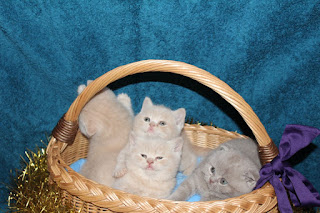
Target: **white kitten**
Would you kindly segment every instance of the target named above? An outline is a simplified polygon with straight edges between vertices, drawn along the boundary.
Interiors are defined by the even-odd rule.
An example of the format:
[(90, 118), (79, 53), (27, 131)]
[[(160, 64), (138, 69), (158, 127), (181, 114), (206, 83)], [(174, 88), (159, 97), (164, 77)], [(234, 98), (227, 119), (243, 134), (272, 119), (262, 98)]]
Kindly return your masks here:
[[(116, 164), (116, 160), (119, 153), (127, 143), (130, 131), (131, 131), (133, 119), (133, 113), (131, 107), (131, 99), (125, 94), (120, 94), (117, 98), (111, 90), (106, 88), (91, 99), (82, 110), (79, 116), (79, 126), (80, 130), (89, 140), (89, 148), (86, 162), (81, 168), (80, 173), (86, 177), (99, 183), (110, 186), (114, 183), (114, 179), (112, 176)], [(85, 87), (85, 85), (80, 85), (77, 92), (80, 94)], [(89, 84), (92, 81), (88, 81)]]
[[(183, 130), (184, 125), (185, 121), (186, 112), (184, 108), (180, 108), (176, 110), (172, 110), (162, 105), (157, 105), (153, 104), (150, 98), (146, 97), (143, 103), (140, 113), (135, 116), (133, 126), (133, 131), (137, 136), (142, 137), (146, 139), (155, 139), (159, 138), (164, 140), (170, 140), (177, 137), (181, 136), (183, 138), (184, 142), (182, 153), (182, 158), (180, 167), (180, 171), (184, 171), (186, 175), (190, 174), (196, 166), (197, 156), (192, 151), (192, 147), (191, 143), (186, 135)], [(124, 148), (119, 155), (117, 165), (114, 173), (114, 177), (120, 177), (125, 174), (127, 170), (124, 161), (124, 156), (128, 149)]]
[(144, 137), (135, 136), (133, 132), (130, 136), (128, 147), (128, 151), (125, 156), (125, 164), (128, 172), (123, 176), (117, 179), (112, 187), (134, 194), (156, 198), (165, 198), (170, 195), (176, 183), (176, 174), (177, 174), (181, 156), (181, 151), (183, 142), (181, 137), (176, 138), (169, 141), (158, 138), (159, 139), (147, 139)]
[(140, 113), (136, 115), (134, 121), (133, 130), (137, 136), (144, 137), (150, 137), (155, 138), (159, 137), (163, 139), (171, 139), (176, 137), (180, 135), (183, 128), (184, 127), (186, 112), (184, 108), (180, 108), (176, 110), (172, 110), (162, 105), (154, 105), (149, 97), (146, 97), (143, 103)]

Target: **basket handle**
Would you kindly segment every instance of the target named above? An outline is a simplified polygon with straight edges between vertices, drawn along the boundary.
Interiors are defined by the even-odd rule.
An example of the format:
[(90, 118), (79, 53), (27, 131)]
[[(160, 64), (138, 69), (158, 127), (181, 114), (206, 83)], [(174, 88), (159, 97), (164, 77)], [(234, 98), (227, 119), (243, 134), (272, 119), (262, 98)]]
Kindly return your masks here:
[[(250, 106), (250, 105), (246, 103), (244, 99), (229, 86), (218, 78), (214, 76), (210, 73), (200, 68), (186, 63), (168, 60), (145, 60), (132, 63), (118, 67), (106, 73), (95, 80), (85, 88), (85, 90), (76, 98), (63, 118), (60, 120), (53, 133), (54, 138), (56, 136), (60, 137), (60, 142), (65, 137), (69, 136), (71, 131), (76, 131), (78, 127), (77, 124), (78, 117), (82, 109), (91, 98), (109, 84), (119, 79), (133, 74), (153, 71), (160, 72), (169, 72), (179, 74), (191, 78), (212, 89), (233, 106), (240, 114), (252, 131), (259, 145), (263, 149), (272, 150), (277, 149), (267, 133), (261, 122)], [(272, 160), (275, 156), (271, 156)], [(74, 138), (70, 139), (73, 141)], [(61, 138), (61, 133), (63, 137)], [(272, 154), (275, 155), (278, 153)]]

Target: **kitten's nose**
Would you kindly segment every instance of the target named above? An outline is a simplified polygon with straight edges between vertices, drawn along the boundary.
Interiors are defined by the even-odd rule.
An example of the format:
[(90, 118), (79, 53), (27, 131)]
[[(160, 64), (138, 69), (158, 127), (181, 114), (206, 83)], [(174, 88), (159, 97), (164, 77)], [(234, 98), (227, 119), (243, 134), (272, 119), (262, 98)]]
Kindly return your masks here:
[(152, 121), (149, 125), (151, 126), (149, 127), (155, 127), (157, 125), (153, 122)]
[(150, 158), (148, 158), (147, 161), (148, 164), (150, 164), (154, 163), (154, 159)]

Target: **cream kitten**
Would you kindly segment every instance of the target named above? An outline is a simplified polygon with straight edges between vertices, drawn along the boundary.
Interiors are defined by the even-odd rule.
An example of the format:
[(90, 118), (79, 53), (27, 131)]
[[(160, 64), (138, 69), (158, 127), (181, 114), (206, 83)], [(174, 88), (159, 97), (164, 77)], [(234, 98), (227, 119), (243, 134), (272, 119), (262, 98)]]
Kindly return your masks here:
[(184, 108), (180, 108), (176, 110), (172, 110), (162, 105), (154, 105), (149, 97), (145, 97), (140, 113), (136, 115), (133, 126), (133, 130), (136, 135), (143, 137), (149, 137), (156, 138), (160, 137), (160, 138), (169, 140), (176, 137), (180, 135), (183, 128), (184, 127), (186, 112)]
[[(146, 139), (155, 139), (159, 138), (164, 140), (170, 140), (177, 137), (182, 136), (184, 143), (183, 147), (181, 164), (179, 170), (184, 172), (186, 175), (190, 174), (196, 166), (197, 156), (191, 151), (192, 147), (191, 143), (184, 132), (183, 129), (185, 121), (186, 112), (184, 108), (180, 108), (176, 110), (172, 110), (162, 105), (154, 105), (149, 97), (145, 97), (140, 113), (135, 116), (133, 126), (133, 131), (137, 136), (142, 137)], [(125, 148), (119, 155), (118, 159), (118, 163), (114, 173), (114, 177), (120, 177), (126, 173), (127, 169), (124, 162), (124, 154), (129, 151)]]
[[(79, 116), (79, 126), (80, 130), (89, 140), (89, 148), (86, 162), (81, 168), (80, 173), (89, 179), (93, 180), (101, 184), (111, 186), (114, 181), (112, 175), (116, 165), (116, 160), (119, 153), (127, 143), (130, 132), (132, 128), (133, 118), (133, 113), (131, 107), (131, 99), (125, 94), (121, 94), (116, 97), (114, 93), (109, 89), (106, 88), (91, 99), (82, 110)], [(78, 89), (79, 95), (86, 86), (81, 84)], [(92, 81), (88, 81), (89, 84)]]
[(128, 147), (128, 151), (125, 155), (125, 164), (128, 172), (123, 176), (116, 179), (113, 187), (136, 195), (158, 198), (165, 198), (170, 195), (176, 183), (176, 174), (177, 174), (181, 156), (181, 151), (183, 142), (180, 136), (169, 141), (159, 138), (155, 139), (147, 139), (143, 137), (136, 136), (132, 133), (129, 140)]
[(184, 201), (196, 193), (200, 194), (202, 201), (227, 199), (232, 197), (239, 196), (243, 194), (251, 192), (259, 178), (259, 171), (261, 167), (260, 161), (256, 144), (250, 139), (236, 139), (227, 142), (221, 145), (217, 148), (211, 151), (209, 155), (205, 158), (189, 177), (168, 197), (168, 199), (175, 200)]

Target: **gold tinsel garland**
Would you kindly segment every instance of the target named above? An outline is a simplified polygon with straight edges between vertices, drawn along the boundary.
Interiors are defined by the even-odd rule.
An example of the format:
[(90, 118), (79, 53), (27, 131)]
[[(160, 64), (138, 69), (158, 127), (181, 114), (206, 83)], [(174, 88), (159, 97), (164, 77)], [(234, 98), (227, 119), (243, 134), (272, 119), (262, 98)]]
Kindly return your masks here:
[(14, 212), (32, 212), (36, 213), (53, 212), (62, 212), (71, 213), (75, 212), (70, 205), (66, 205), (61, 201), (60, 192), (59, 188), (54, 184), (48, 184), (49, 180), (49, 173), (47, 169), (47, 163), (46, 148), (39, 148), (34, 152), (29, 150), (24, 152), (28, 160), (23, 158), (23, 164), (25, 164), (25, 168), (21, 171), (16, 172), (17, 177), (13, 178), (13, 186), (8, 187), (10, 191), (8, 199), (8, 205), (9, 211)]
[[(17, 176), (13, 178), (13, 185), (8, 187), (10, 191), (8, 199), (8, 207), (11, 212), (31, 212), (35, 213), (56, 212), (61, 213), (59, 212), (71, 213), (78, 212), (73, 209), (71, 203), (69, 205), (62, 201), (60, 194), (60, 191), (56, 184), (49, 184), (49, 173), (47, 169), (47, 163), (46, 148), (39, 148), (39, 146), (35, 152), (29, 150), (24, 152), (28, 160), (26, 160), (22, 157), (25, 168), (21, 171), (17, 171)], [(311, 208), (297, 208), (293, 207), (294, 212), (315, 212), (319, 213), (319, 210), (316, 211)]]

